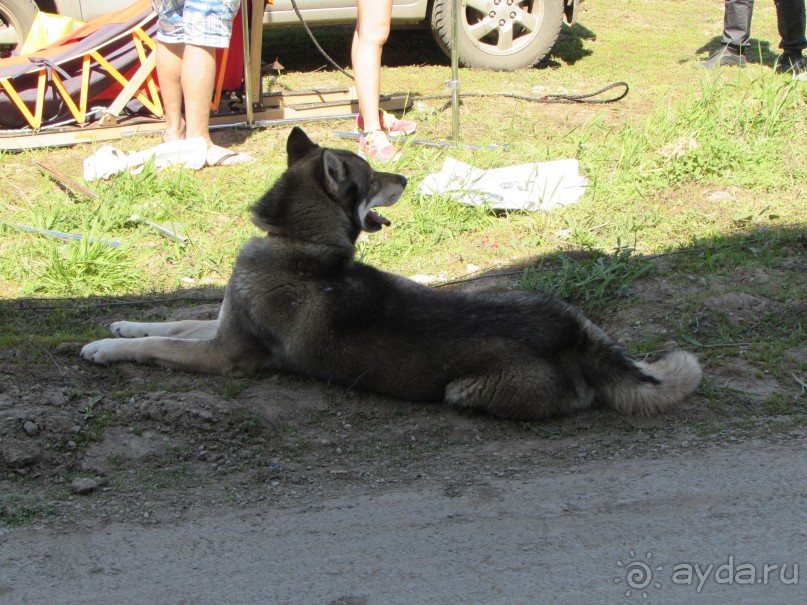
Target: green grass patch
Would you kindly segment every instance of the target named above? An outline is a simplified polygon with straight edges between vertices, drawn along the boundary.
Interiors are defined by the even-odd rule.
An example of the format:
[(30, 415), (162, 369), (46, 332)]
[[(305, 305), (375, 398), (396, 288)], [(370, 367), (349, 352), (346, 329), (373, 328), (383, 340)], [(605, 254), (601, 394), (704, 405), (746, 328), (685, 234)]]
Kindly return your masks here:
[(528, 267), (525, 271), (519, 286), (526, 289), (537, 289), (575, 303), (586, 309), (604, 306), (608, 302), (627, 296), (631, 285), (635, 280), (654, 271), (653, 263), (641, 260), (632, 260), (633, 249), (627, 248), (619, 248), (612, 254), (595, 253), (582, 260), (572, 258), (564, 254), (558, 254), (541, 261), (537, 267)]
[(41, 497), (18, 493), (10, 493), (0, 496), (0, 526), (11, 528), (25, 527), (36, 521), (45, 519), (59, 514), (59, 508), (51, 503), (43, 501)]

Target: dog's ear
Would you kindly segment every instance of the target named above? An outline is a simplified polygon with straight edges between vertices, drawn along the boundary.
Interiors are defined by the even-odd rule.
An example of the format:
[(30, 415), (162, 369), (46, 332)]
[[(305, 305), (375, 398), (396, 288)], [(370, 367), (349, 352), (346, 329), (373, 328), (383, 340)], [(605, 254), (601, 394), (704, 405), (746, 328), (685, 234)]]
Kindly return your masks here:
[(323, 150), (322, 158), (324, 175), (324, 180), (323, 184), (327, 192), (338, 197), (342, 184), (346, 182), (347, 174), (346, 166), (339, 155), (328, 149)]
[(295, 126), (291, 131), (287, 141), (287, 165), (290, 167), (299, 160), (310, 152), (318, 147), (306, 134), (301, 128)]

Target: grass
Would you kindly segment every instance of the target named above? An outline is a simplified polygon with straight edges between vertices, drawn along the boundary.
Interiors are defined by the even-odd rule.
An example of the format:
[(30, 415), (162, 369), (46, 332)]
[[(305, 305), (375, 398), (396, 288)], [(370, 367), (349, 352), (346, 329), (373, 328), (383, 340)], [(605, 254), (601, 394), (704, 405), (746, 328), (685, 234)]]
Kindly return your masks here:
[(43, 502), (41, 498), (28, 494), (17, 493), (13, 494), (6, 494), (0, 497), (0, 527), (14, 528), (26, 526), (32, 522), (57, 515), (60, 511), (58, 506), (50, 502)]
[[(654, 266), (649, 262), (641, 260), (635, 262), (631, 260), (633, 248), (617, 248), (613, 254), (596, 253), (591, 257), (580, 260), (563, 254), (547, 257), (535, 267), (527, 267), (519, 286), (526, 289), (537, 289), (575, 303), (585, 309), (601, 306), (612, 300), (628, 296), (631, 284), (637, 279), (653, 272)], [(546, 259), (556, 260), (555, 264)]]
[(140, 459), (140, 464), (131, 469), (129, 461), (121, 457), (110, 457), (110, 471), (108, 479), (109, 485), (113, 490), (124, 490), (134, 483), (152, 490), (163, 489), (177, 489), (197, 486), (210, 478), (197, 476), (193, 471), (189, 460), (193, 458), (193, 453), (187, 448), (174, 447), (163, 453), (147, 455)]

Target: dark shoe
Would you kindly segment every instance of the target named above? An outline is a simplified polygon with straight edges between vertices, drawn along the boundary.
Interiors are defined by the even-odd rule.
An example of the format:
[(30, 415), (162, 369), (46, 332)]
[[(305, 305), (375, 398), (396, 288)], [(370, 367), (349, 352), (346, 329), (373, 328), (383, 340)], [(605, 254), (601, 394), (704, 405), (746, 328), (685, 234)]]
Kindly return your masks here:
[(746, 60), (737, 47), (730, 45), (725, 45), (712, 53), (709, 58), (699, 64), (698, 67), (704, 69), (713, 69), (720, 66), (733, 66), (746, 67)]
[(807, 65), (801, 54), (791, 53), (786, 52), (778, 59), (775, 68), (775, 72), (778, 74), (785, 74), (789, 73), (795, 77), (801, 73), (807, 71)]

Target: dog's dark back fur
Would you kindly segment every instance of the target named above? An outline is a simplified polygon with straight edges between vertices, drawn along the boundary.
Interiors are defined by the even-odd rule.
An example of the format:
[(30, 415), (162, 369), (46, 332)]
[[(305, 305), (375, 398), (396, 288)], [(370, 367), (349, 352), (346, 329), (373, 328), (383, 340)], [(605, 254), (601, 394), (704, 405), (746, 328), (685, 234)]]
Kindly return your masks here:
[(450, 288), (433, 289), (355, 261), (355, 242), (361, 231), (373, 232), (390, 222), (372, 209), (393, 204), (403, 192), (407, 180), (399, 175), (377, 171), (352, 152), (318, 147), (297, 127), (288, 136), (288, 169), (252, 209), (253, 221), (269, 235), (250, 239), (239, 253), (218, 321), (213, 325), (116, 323), (112, 330), (130, 340), (110, 339), (86, 345), (81, 355), (96, 362), (127, 361), (154, 362), (177, 368), (209, 372), (288, 371), (411, 400), (444, 401), (452, 405), (484, 410), (496, 416), (533, 420), (584, 409), (597, 401), (627, 414), (648, 414), (662, 411), (680, 402), (698, 386), (702, 371), (692, 354), (675, 350), (651, 364), (633, 361), (622, 348), (573, 306), (544, 294), (521, 291), (467, 292)]
[[(433, 289), (354, 261), (354, 244), (362, 225), (356, 209), (370, 194), (375, 179), (394, 176), (373, 171), (351, 152), (324, 149), (293, 133), (288, 142), (289, 168), (252, 210), (255, 223), (276, 236), (255, 246), (272, 249), (273, 277), (279, 269), (303, 269), (303, 275), (286, 276), (307, 297), (305, 321), (298, 324), (298, 312), (288, 319), (297, 330), (279, 339), (299, 345), (284, 363), (295, 371), (411, 400), (445, 400), (456, 405), (483, 408), (497, 415), (520, 418), (538, 418), (589, 407), (596, 398), (627, 413), (651, 413), (680, 400), (696, 386), (701, 374), (696, 361), (680, 351), (652, 366), (637, 363), (576, 308), (544, 294), (532, 292), (471, 293), (448, 289)], [(266, 313), (277, 314), (276, 305), (265, 305)]]

